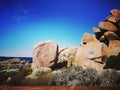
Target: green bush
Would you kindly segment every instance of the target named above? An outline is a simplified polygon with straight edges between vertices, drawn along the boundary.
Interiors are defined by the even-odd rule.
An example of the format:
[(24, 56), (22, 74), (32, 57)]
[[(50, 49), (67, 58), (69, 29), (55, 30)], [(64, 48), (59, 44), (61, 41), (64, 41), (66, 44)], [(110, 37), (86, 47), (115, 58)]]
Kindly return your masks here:
[(105, 64), (104, 69), (109, 69), (109, 68), (113, 69), (120, 70), (120, 52), (117, 56), (113, 56), (115, 55), (109, 57), (107, 63), (106, 61), (106, 66)]

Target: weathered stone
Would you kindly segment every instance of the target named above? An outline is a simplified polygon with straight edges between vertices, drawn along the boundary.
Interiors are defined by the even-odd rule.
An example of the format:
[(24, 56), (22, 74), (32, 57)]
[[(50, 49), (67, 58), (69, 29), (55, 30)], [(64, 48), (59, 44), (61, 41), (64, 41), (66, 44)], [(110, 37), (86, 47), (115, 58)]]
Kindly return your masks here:
[(110, 41), (111, 40), (118, 40), (119, 38), (119, 36), (113, 32), (109, 31), (108, 31), (104, 33), (105, 37)]
[(83, 36), (81, 43), (81, 45), (84, 45), (90, 42), (100, 42), (91, 34), (87, 33), (86, 32)]
[(38, 76), (28, 75), (25, 77), (25, 81), (28, 80), (32, 80), (30, 81), (34, 80), (37, 80), (38, 78)]
[(58, 71), (53, 71), (52, 74), (54, 75), (59, 74), (63, 71), (59, 70), (56, 70)]
[(98, 33), (101, 32), (99, 28), (93, 27), (93, 29), (94, 33)]
[(56, 60), (58, 52), (58, 46), (54, 41), (48, 40), (50, 41), (43, 42), (36, 44), (36, 45), (33, 50), (33, 58), (32, 69), (38, 68), (41, 67), (50, 67), (54, 65), (56, 63), (54, 62), (58, 62)]
[(75, 58), (76, 52), (78, 48), (77, 46), (72, 46), (74, 47), (70, 47), (64, 50), (59, 54), (58, 58), (58, 62), (68, 61), (70, 58)]
[(104, 20), (109, 21), (115, 23), (117, 22), (116, 18), (113, 16), (111, 15), (109, 16)]
[(107, 47), (104, 43), (94, 42), (90, 42), (86, 45), (82, 46), (79, 47), (77, 51), (75, 60), (74, 64), (77, 66), (82, 66), (88, 68), (93, 68), (99, 71), (100, 70), (102, 70), (104, 65), (103, 62), (104, 62), (103, 57), (106, 57), (107, 51)]
[(108, 53), (109, 52), (108, 56), (115, 55), (117, 56), (120, 52), (120, 40), (111, 40), (109, 43), (109, 47), (108, 51), (109, 49)]
[(102, 71), (104, 66), (104, 64), (98, 63), (93, 61), (86, 58), (82, 58), (81, 61), (80, 59), (78, 63), (77, 61), (77, 66), (81, 66), (86, 69), (91, 68), (96, 69), (98, 71)]
[(101, 22), (99, 23), (99, 27), (105, 29), (105, 30), (116, 31), (118, 30), (118, 28), (110, 22), (106, 21), (107, 22)]
[(119, 21), (120, 19), (120, 10), (116, 9), (114, 9), (110, 11), (113, 16), (114, 16), (117, 21)]

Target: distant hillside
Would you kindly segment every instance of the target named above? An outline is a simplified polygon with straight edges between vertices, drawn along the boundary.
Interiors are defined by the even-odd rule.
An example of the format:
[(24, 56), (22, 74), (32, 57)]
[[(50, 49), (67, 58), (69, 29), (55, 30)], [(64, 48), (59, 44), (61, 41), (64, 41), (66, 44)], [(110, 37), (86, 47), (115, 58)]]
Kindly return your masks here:
[(9, 59), (18, 58), (22, 60), (28, 60), (31, 64), (32, 62), (32, 57), (10, 57), (0, 56), (0, 61), (9, 60)]

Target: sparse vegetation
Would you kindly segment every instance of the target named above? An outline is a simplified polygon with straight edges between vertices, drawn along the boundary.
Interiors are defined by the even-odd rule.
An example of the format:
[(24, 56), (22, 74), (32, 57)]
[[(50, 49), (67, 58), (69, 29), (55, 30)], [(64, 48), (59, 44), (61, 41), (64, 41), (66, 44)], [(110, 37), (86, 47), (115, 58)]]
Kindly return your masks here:
[(0, 70), (0, 85), (4, 85), (7, 84), (7, 79), (8, 77), (13, 75), (19, 72), (19, 69), (2, 69), (4, 70)]
[(10, 85), (16, 85), (14, 86), (18, 85), (16, 86), (22, 85), (22, 81), (24, 80), (25, 76), (29, 75), (28, 74), (28, 71), (25, 69), (21, 69), (20, 71), (10, 76), (9, 75), (10, 79), (9, 82), (7, 79), (7, 84)]
[(96, 70), (90, 69), (84, 69), (81, 67), (73, 67), (72, 69), (68, 69), (61, 71), (63, 72), (59, 74), (55, 76), (54, 75), (53, 81), (53, 85), (62, 86), (94, 86), (98, 84), (99, 83), (97, 77), (97, 76), (96, 72), (97, 74)]
[(39, 67), (41, 68), (37, 68), (33, 70), (32, 75), (34, 76), (38, 76), (43, 72), (51, 72), (51, 68), (43, 67)]
[[(4, 85), (25, 86), (49, 86), (53, 85), (58, 86), (87, 86), (110, 87), (120, 87), (120, 72), (119, 74), (116, 70), (112, 70), (118, 68), (118, 66), (115, 66), (116, 65), (115, 63), (116, 61), (118, 65), (119, 64), (118, 61), (120, 54), (117, 57), (115, 56), (110, 57), (106, 65), (109, 64), (109, 67), (114, 69), (105, 69), (101, 74), (97, 74), (99, 73), (94, 69), (89, 69), (91, 68), (85, 69), (84, 69), (81, 67), (76, 67), (74, 66), (58, 68), (57, 70), (61, 71), (59, 72), (61, 73), (57, 73), (53, 74), (50, 68), (37, 68), (36, 70), (32, 71), (30, 64), (22, 64), (18, 63), (16, 64), (6, 63), (8, 62), (0, 63), (1, 70), (0, 68), (0, 85)], [(74, 60), (73, 56), (70, 60), (72, 63)], [(111, 59), (113, 61), (114, 59), (114, 63), (108, 64), (110, 63)], [(55, 68), (53, 71), (56, 70)], [(106, 67), (108, 68), (108, 66)]]
[(112, 71), (106, 70), (102, 73), (99, 75), (97, 71), (94, 69), (84, 69), (81, 67), (75, 67), (70, 70), (67, 69), (62, 71), (62, 73), (58, 74), (57, 75), (53, 77), (53, 85), (60, 86), (92, 86), (107, 87), (120, 87), (120, 74), (115, 71), (111, 70)]
[(1, 61), (0, 64), (0, 85), (8, 85), (6, 84), (14, 85), (18, 85), (21, 80), (27, 75), (31, 73), (32, 73), (32, 71), (30, 63), (26, 62), (28, 61), (23, 60), (23, 61), (17, 58), (13, 58), (15, 59), (5, 60), (7, 61)]
[(23, 80), (22, 85), (29, 86), (48, 86), (52, 85), (52, 81), (53, 75), (51, 72), (42, 72), (37, 76), (32, 76), (31, 74), (31, 77)]

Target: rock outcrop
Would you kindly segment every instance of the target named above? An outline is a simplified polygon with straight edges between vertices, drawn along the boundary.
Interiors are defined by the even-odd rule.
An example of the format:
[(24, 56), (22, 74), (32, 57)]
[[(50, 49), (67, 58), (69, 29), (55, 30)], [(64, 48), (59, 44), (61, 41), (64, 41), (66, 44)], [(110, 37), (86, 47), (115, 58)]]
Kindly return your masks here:
[[(87, 33), (84, 34), (80, 43), (80, 46), (76, 47), (63, 48), (59, 48), (59, 50), (58, 51), (58, 46), (55, 42), (51, 41), (47, 41), (42, 43), (37, 44), (34, 49), (33, 52), (33, 62), (32, 67), (33, 69), (41, 67), (46, 67), (50, 68), (50, 67), (54, 66), (53, 68), (64, 66), (70, 67), (72, 65), (81, 66), (85, 68), (93, 68), (99, 71), (103, 70), (104, 65), (105, 65), (108, 58), (112, 55), (118, 55), (120, 52), (120, 10), (114, 9), (110, 11), (111, 15), (106, 18), (105, 21), (100, 22), (99, 24), (99, 28), (94, 27), (93, 30), (95, 34), (95, 36), (91, 34)], [(63, 62), (65, 63), (62, 63)]]
[(41, 67), (52, 67), (57, 61), (58, 47), (58, 45), (53, 41), (49, 40), (49, 41), (39, 43), (34, 47), (33, 52), (33, 58), (32, 69), (38, 68)]
[(74, 64), (77, 66), (83, 66), (85, 68), (93, 68), (97, 70), (102, 70), (104, 65), (105, 57), (107, 56), (105, 56), (107, 52), (107, 48), (105, 47), (107, 47), (104, 43), (96, 42), (90, 42), (85, 45), (79, 47), (76, 54), (76, 58)]
[(93, 28), (94, 34), (95, 32), (96, 37), (100, 42), (104, 42), (105, 44), (109, 45), (109, 42), (112, 40), (120, 40), (120, 10), (114, 9), (110, 11), (110, 13), (111, 15), (106, 18), (105, 21), (99, 23), (99, 28)]

